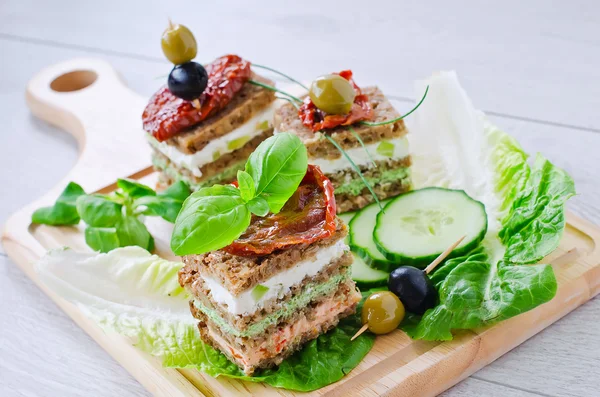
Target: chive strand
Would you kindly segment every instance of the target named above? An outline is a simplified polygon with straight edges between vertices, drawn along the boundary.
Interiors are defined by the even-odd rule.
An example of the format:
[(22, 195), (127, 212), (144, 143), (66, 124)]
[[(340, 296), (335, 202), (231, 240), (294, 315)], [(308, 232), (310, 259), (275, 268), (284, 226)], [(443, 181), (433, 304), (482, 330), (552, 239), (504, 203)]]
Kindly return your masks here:
[(360, 169), (349, 156), (345, 150), (331, 137), (325, 133), (321, 132), (322, 135), (326, 137), (336, 148), (351, 164), (360, 177), (363, 182), (377, 203), (381, 210), (384, 210), (377, 196), (368, 182), (362, 173)]
[(381, 122), (375, 122), (377, 123), (364, 121), (359, 122), (364, 125), (373, 126), (377, 126), (395, 123), (396, 122), (406, 117), (412, 113), (419, 108), (425, 99), (428, 93), (429, 87), (429, 85), (428, 85), (423, 96), (417, 105), (411, 110), (407, 113), (397, 118)]
[(283, 91), (269, 85), (253, 80), (252, 80), (247, 81), (251, 84), (279, 93), (288, 97), (300, 103), (304, 102), (303, 101), (296, 97)]
[(366, 147), (362, 139), (350, 125), (349, 129), (353, 135), (358, 141), (369, 158), (374, 167), (377, 168), (377, 165), (374, 160), (370, 153)]
[(295, 107), (297, 111), (298, 109), (299, 111), (299, 106), (291, 99), (287, 97), (283, 96), (276, 96), (276, 98), (280, 99), (285, 100)]
[(268, 66), (260, 65), (253, 63), (252, 64), (253, 67), (261, 68), (267, 70), (268, 70), (285, 78), (297, 84), (303, 88), (307, 91), (310, 90), (304, 84), (288, 75), (285, 74), (279, 71), (269, 67)]

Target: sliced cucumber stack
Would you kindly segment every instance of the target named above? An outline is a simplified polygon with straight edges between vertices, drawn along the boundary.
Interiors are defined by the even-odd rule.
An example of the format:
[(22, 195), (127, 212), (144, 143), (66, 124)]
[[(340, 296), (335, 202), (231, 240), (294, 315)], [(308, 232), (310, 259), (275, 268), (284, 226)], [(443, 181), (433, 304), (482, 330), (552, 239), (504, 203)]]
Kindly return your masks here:
[(349, 241), (348, 243), (353, 251), (355, 252), (364, 260), (366, 264), (375, 269), (386, 271), (388, 272), (397, 267), (384, 256), (377, 248), (373, 239), (373, 232), (375, 227), (377, 214), (381, 211), (377, 203), (373, 203), (364, 208), (353, 217), (350, 223)]
[(424, 268), (448, 247), (461, 237), (466, 236), (459, 246), (455, 248), (449, 257), (461, 256), (476, 247), (484, 237), (487, 231), (487, 216), (484, 205), (468, 196), (464, 191), (439, 188), (426, 188), (406, 193), (391, 200), (377, 216), (373, 237), (376, 246), (387, 259), (399, 265), (409, 265)]
[(356, 253), (352, 252), (354, 257), (354, 261), (351, 267), (351, 276), (352, 278), (360, 288), (371, 288), (386, 285), (389, 276), (388, 272), (374, 269), (368, 266)]

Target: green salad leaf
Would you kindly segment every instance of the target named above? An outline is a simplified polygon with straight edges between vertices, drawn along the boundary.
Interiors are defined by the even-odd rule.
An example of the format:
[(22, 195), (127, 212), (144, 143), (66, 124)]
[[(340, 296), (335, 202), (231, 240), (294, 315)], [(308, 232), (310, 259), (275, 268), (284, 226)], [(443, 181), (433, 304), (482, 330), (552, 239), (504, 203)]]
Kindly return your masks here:
[(431, 277), (439, 292), (440, 303), (421, 317), (413, 317), (401, 326), (413, 338), (431, 340), (450, 340), (453, 330), (475, 328), (492, 324), (530, 310), (552, 299), (556, 293), (557, 283), (551, 266), (537, 263), (557, 247), (565, 226), (564, 208), (566, 200), (575, 194), (574, 183), (567, 173), (539, 155), (531, 165), (527, 155), (513, 138), (488, 123), (483, 114), (475, 109), (453, 73), (440, 73), (421, 85), (430, 84), (430, 97), (415, 114), (414, 123), (410, 126), (413, 136), (414, 165), (412, 169), (415, 187), (437, 186), (465, 190), (471, 197), (485, 204), (489, 227), (482, 245), (467, 255), (449, 260), (435, 270)]
[(116, 332), (129, 338), (136, 347), (160, 359), (165, 367), (198, 369), (212, 376), (225, 376), (253, 382), (264, 382), (276, 387), (301, 391), (315, 390), (337, 381), (357, 366), (372, 347), (375, 337), (369, 333), (363, 334), (351, 343), (350, 339), (360, 327), (360, 319), (355, 316), (343, 320), (338, 327), (310, 342), (301, 350), (287, 359), (276, 369), (259, 371), (252, 377), (246, 376), (220, 352), (203, 343), (199, 336), (196, 321), (189, 313), (188, 296), (177, 280), (177, 273), (182, 266), (182, 262), (169, 262), (138, 247), (117, 248), (107, 254), (81, 254), (68, 249), (52, 250), (34, 266), (42, 282), (54, 292), (73, 303), (107, 332)]
[(93, 227), (114, 227), (121, 218), (122, 214), (122, 205), (111, 200), (105, 196), (101, 195), (93, 194), (80, 196), (77, 200), (77, 211), (86, 224)]
[(138, 246), (150, 250), (154, 245), (152, 236), (151, 236), (146, 227), (137, 217), (130, 215), (124, 215), (116, 225), (116, 230), (120, 245), (121, 247), (130, 246)]
[(134, 245), (150, 250), (154, 250), (154, 240), (139, 217), (140, 215), (159, 216), (173, 224), (185, 200), (191, 192), (187, 184), (181, 181), (175, 183), (163, 192), (157, 194), (153, 189), (136, 181), (125, 179), (119, 179), (116, 184), (118, 189), (109, 195), (96, 194), (86, 195), (82, 188), (73, 182), (69, 183), (52, 207), (41, 208), (33, 213), (32, 222), (53, 225), (68, 225), (77, 224), (82, 218), (87, 225), (85, 232), (85, 239), (88, 246), (97, 251), (106, 252), (119, 247)]
[(256, 183), (256, 195), (265, 198), (272, 213), (278, 213), (298, 187), (307, 171), (308, 158), (306, 148), (296, 135), (285, 133), (279, 133), (261, 143), (248, 159), (245, 170)]
[(63, 225), (75, 225), (79, 223), (80, 217), (77, 211), (76, 204), (77, 198), (86, 194), (82, 187), (74, 182), (70, 182), (57, 199), (53, 206), (40, 208), (35, 211), (32, 215), (32, 222), (38, 224), (43, 224), (56, 226)]
[(86, 244), (94, 250), (105, 253), (117, 248), (121, 246), (116, 227), (98, 227), (88, 226), (85, 230), (85, 238)]
[(189, 196), (184, 203), (182, 209), (177, 218), (171, 238), (171, 248), (175, 254), (180, 256), (202, 252), (207, 252), (219, 249), (231, 243), (243, 233), (250, 224), (251, 214), (242, 198), (238, 189), (230, 185), (214, 185), (214, 186), (201, 189)]
[(163, 192), (158, 193), (155, 195), (143, 196), (135, 199), (133, 203), (134, 208), (145, 207), (141, 214), (152, 216), (159, 216), (170, 223), (174, 223), (178, 214), (180, 211), (184, 201), (192, 193), (189, 187), (184, 181), (178, 181), (173, 184)]
[(134, 180), (128, 179), (117, 179), (117, 187), (121, 189), (126, 195), (132, 198), (140, 197), (145, 196), (153, 196), (157, 194), (153, 189), (146, 185), (140, 183)]

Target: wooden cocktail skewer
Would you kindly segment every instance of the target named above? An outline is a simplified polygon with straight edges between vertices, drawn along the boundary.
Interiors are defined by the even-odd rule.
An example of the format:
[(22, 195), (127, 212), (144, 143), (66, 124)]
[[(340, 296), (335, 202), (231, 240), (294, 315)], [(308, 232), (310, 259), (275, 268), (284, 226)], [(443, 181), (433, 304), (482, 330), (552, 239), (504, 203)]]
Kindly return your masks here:
[[(444, 251), (430, 264), (424, 269), (424, 274), (428, 274), (448, 256), (464, 239), (467, 235), (464, 235), (455, 242)], [(363, 333), (368, 329), (368, 323), (363, 325), (351, 339), (351, 342)]]

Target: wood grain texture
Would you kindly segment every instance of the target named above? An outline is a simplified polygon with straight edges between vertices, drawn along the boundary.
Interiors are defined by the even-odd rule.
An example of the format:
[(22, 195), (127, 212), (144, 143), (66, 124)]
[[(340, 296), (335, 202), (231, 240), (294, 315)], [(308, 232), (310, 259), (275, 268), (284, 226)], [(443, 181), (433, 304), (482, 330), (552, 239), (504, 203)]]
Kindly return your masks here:
[[(257, 30), (235, 40), (227, 31), (217, 47), (207, 40), (202, 46), (207, 58), (221, 54), (222, 47), (305, 77), (350, 65), (364, 75), (377, 65), (386, 64), (386, 91), (411, 97), (412, 80), (439, 68), (456, 69), (477, 106), (509, 117), (492, 117), (493, 121), (518, 138), (529, 152), (540, 151), (573, 174), (580, 195), (569, 202), (570, 209), (600, 225), (598, 173), (600, 169), (599, 142), (595, 133), (548, 125), (555, 121), (600, 129), (596, 110), (598, 58), (599, 3), (592, 1), (548, 5), (539, 1), (522, 4), (509, 1), (491, 10), (473, 3), (438, 7), (428, 4), (406, 5), (393, 24), (383, 12), (386, 23), (379, 28), (402, 39), (400, 49), (372, 65), (369, 58), (346, 53), (346, 58), (321, 57), (306, 65), (301, 55), (272, 50), (279, 43), (307, 44), (330, 28), (308, 24), (310, 15), (320, 12), (317, 7), (299, 13), (293, 5), (269, 7), (274, 21), (254, 13), (238, 26)], [(0, 49), (4, 57), (0, 64), (0, 115), (5, 122), (0, 132), (0, 182), (5, 188), (0, 196), (0, 225), (6, 221), (8, 214), (49, 190), (65, 175), (77, 159), (77, 143), (71, 136), (32, 117), (24, 105), (23, 88), (33, 74), (48, 64), (76, 57), (100, 56), (112, 63), (134, 90), (147, 96), (162, 82), (155, 77), (168, 73), (168, 66), (161, 58), (156, 40), (167, 14), (199, 30), (219, 24), (203, 21), (202, 13), (150, 3), (148, 9), (133, 2), (54, 2), (51, 10), (43, 2), (0, 1), (0, 33)], [(95, 396), (147, 395), (141, 387), (35, 287), (10, 261), (0, 256), (0, 330), (0, 388), (4, 395), (79, 395), (82, 389)], [(588, 325), (597, 321), (600, 299), (593, 300), (494, 363), (443, 395), (448, 396), (511, 395), (594, 395), (600, 386), (597, 379), (600, 328)], [(218, 5), (201, 2), (201, 7), (213, 7), (234, 20), (246, 19), (247, 10), (238, 7), (223, 11)], [(124, 41), (122, 32), (135, 18), (136, 24)], [(536, 118), (545, 123), (522, 122), (514, 117)], [(262, 40), (269, 36), (272, 45), (264, 46), (249, 40)], [(309, 29), (315, 32), (313, 37), (299, 38), (301, 32)], [(374, 23), (368, 11), (362, 15), (365, 25)], [(45, 44), (27, 43), (26, 38), (52, 41)], [(383, 2), (372, 7), (378, 13), (387, 6)], [(238, 31), (225, 24), (220, 30)], [(498, 66), (499, 57), (511, 59)], [(338, 32), (327, 36), (338, 39), (342, 34)], [(379, 81), (379, 73), (366, 77)], [(67, 48), (74, 43), (86, 48)], [(335, 29), (345, 30), (340, 22)]]

